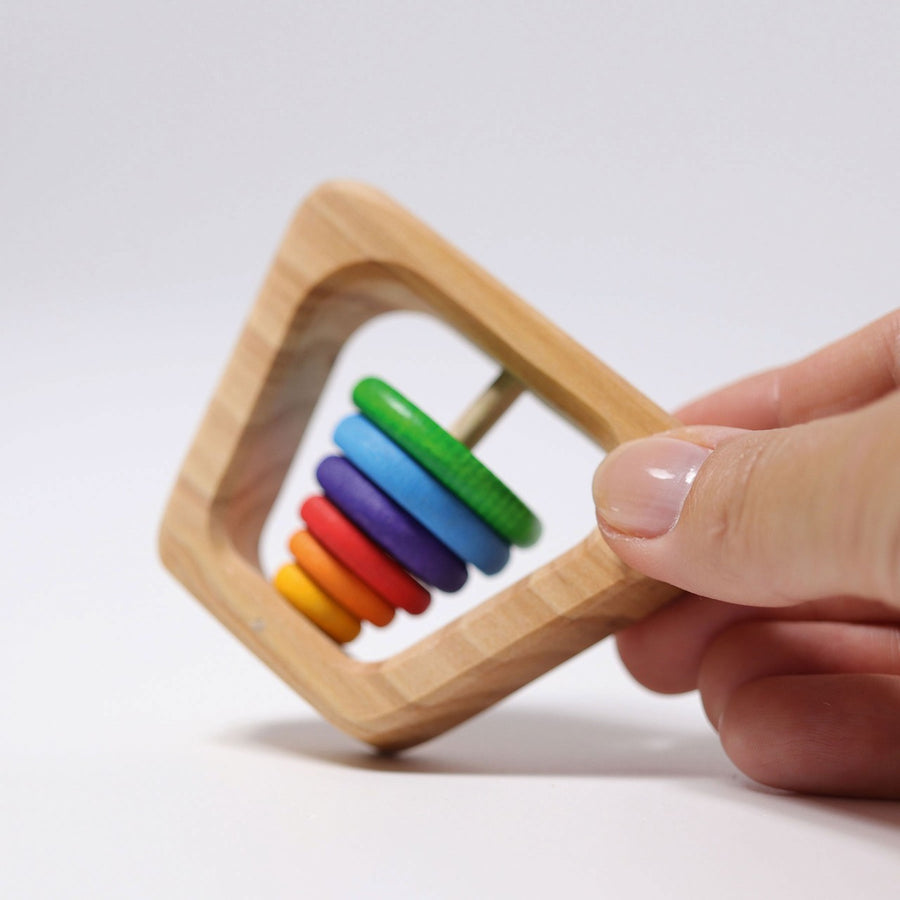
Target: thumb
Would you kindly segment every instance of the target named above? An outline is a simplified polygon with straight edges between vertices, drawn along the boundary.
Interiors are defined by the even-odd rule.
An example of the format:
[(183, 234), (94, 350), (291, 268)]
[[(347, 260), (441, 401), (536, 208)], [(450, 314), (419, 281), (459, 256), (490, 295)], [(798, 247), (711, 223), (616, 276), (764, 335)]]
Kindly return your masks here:
[(856, 595), (900, 605), (900, 391), (852, 413), (776, 430), (754, 431), (708, 426), (686, 427), (617, 447), (598, 468), (593, 483), (598, 522), (610, 546), (624, 562), (650, 576), (700, 595), (743, 604), (774, 606), (838, 595)]

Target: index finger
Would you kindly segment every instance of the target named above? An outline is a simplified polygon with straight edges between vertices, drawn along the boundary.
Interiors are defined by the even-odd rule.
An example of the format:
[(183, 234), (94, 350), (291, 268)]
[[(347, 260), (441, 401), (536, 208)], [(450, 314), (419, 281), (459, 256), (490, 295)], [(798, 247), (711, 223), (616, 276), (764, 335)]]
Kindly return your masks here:
[(675, 414), (685, 424), (712, 424), (759, 430), (789, 426), (860, 408), (894, 390), (900, 385), (900, 308), (860, 330), (795, 363), (752, 376), (690, 403)]

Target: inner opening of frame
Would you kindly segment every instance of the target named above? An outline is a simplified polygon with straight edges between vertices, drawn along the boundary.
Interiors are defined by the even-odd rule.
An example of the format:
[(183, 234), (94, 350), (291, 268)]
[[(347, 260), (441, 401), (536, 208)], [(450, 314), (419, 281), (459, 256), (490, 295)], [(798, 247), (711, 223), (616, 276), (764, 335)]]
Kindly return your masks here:
[[(455, 594), (432, 589), (429, 609), (417, 616), (399, 610), (390, 624), (381, 629), (363, 621), (362, 634), (343, 649), (353, 657), (365, 660), (386, 659), (579, 543), (595, 525), (590, 492), (591, 476), (604, 451), (536, 398), (526, 389), (477, 445), (474, 454), (535, 512), (543, 525), (543, 535), (532, 548), (512, 548), (510, 561), (500, 573), (487, 577), (470, 564), (467, 584)], [(293, 559), (287, 547), (289, 536), (303, 526), (297, 510), (306, 497), (322, 493), (314, 473), (322, 458), (339, 452), (333, 441), (333, 431), (344, 417), (356, 411), (350, 396), (356, 382), (373, 375), (387, 382), (448, 430), (501, 372), (500, 366), (447, 326), (427, 314), (396, 312), (378, 316), (358, 330), (342, 348), (261, 537), (260, 562), (268, 580), (281, 565)]]

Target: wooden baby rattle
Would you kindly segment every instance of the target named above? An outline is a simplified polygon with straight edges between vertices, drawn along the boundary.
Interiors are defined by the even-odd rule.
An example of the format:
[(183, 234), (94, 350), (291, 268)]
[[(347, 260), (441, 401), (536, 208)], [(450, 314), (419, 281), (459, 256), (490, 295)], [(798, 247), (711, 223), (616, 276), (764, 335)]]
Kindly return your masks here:
[[(427, 583), (451, 591), (465, 581), (467, 562), (489, 572), (503, 566), (511, 543), (532, 544), (540, 529), (534, 514), (469, 451), (523, 389), (528, 389), (607, 451), (619, 443), (673, 427), (676, 421), (392, 200), (365, 185), (335, 181), (319, 187), (301, 206), (291, 223), (179, 474), (161, 525), (159, 548), (166, 567), (241, 641), (336, 726), (377, 748), (394, 751), (425, 741), (464, 721), (614, 631), (650, 613), (676, 594), (674, 589), (631, 572), (612, 554), (596, 530), (572, 549), (392, 657), (371, 663), (353, 658), (342, 646), (360, 630), (360, 619), (384, 626), (398, 607), (417, 614), (428, 604)], [(307, 499), (301, 510), (307, 526), (290, 540), (295, 559), (267, 581), (257, 560), (260, 535), (341, 346), (360, 325), (378, 314), (398, 310), (426, 311), (449, 325), (501, 364), (499, 379), (448, 433), (391, 387), (376, 379), (364, 379), (353, 392), (360, 413), (340, 423), (335, 439), (343, 454), (327, 458), (317, 473), (325, 495)]]

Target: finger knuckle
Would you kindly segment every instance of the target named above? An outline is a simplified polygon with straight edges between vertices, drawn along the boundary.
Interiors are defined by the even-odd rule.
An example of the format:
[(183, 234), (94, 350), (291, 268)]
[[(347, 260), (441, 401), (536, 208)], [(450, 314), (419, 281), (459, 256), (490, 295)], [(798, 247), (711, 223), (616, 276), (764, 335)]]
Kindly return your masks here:
[(784, 436), (778, 432), (765, 435), (750, 435), (728, 448), (728, 465), (732, 472), (731, 483), (739, 485), (739, 489), (730, 493), (727, 501), (716, 504), (716, 513), (710, 521), (711, 545), (718, 548), (716, 563), (724, 577), (737, 583), (741, 581), (749, 565), (764, 572), (771, 564), (772, 545), (768, 538), (770, 530), (771, 505), (768, 501), (772, 493), (771, 476), (774, 464), (782, 456)]
[(886, 428), (880, 417), (890, 420), (899, 410), (892, 407), (871, 411), (857, 434), (853, 451), (847, 454), (842, 493), (851, 500), (845, 506), (844, 529), (847, 545), (852, 548), (847, 564), (854, 564), (862, 572), (868, 574), (869, 592), (874, 598), (894, 603), (900, 602), (900, 509), (896, 506), (900, 494), (900, 431), (888, 421)]

